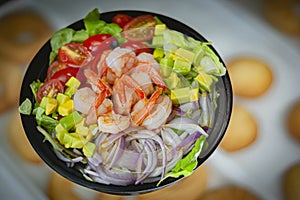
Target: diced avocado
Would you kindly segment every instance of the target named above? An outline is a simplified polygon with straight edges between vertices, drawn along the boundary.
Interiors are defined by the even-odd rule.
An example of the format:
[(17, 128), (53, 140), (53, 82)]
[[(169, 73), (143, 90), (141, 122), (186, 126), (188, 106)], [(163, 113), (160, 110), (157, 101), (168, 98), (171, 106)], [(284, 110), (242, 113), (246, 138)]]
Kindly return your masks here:
[(185, 75), (189, 73), (190, 72), (192, 63), (190, 62), (188, 62), (180, 60), (176, 59), (178, 60), (175, 60), (173, 68), (174, 71), (180, 74)]
[(75, 111), (70, 114), (64, 117), (59, 121), (64, 128), (68, 131), (72, 128), (84, 118), (76, 111)]
[(56, 99), (46, 96), (44, 98), (43, 96), (40, 106), (41, 108), (45, 109), (45, 114), (47, 115), (51, 114), (55, 112), (58, 104)]
[(163, 31), (166, 30), (166, 24), (157, 24), (155, 27), (154, 35), (156, 36), (157, 35), (163, 35)]
[(174, 60), (181, 60), (183, 61), (192, 63), (194, 59), (194, 55), (195, 55), (193, 52), (182, 48), (179, 48), (175, 51), (174, 56)]
[(46, 96), (44, 96), (41, 101), (40, 105), (41, 109), (42, 107), (45, 111), (47, 103), (48, 99), (48, 97)]
[(171, 72), (168, 78), (164, 79), (164, 80), (166, 84), (168, 89), (172, 89), (176, 88), (178, 84), (180, 81), (180, 79), (175, 72)]
[(52, 98), (49, 98), (46, 106), (45, 114), (48, 115), (54, 113), (56, 111), (57, 107), (58, 104), (56, 99)]
[(68, 132), (60, 123), (55, 127), (56, 135), (55, 135), (56, 137), (59, 141), (60, 142), (62, 143), (63, 141), (64, 135), (69, 133)]
[(88, 127), (84, 126), (78, 126), (76, 129), (76, 133), (77, 133), (83, 136), (87, 136), (90, 132)]
[(167, 51), (167, 52), (164, 58), (167, 58), (173, 60), (175, 50), (174, 52), (174, 50), (171, 50)]
[(172, 68), (174, 64), (174, 63), (173, 59), (165, 57), (160, 60), (160, 65), (165, 66)]
[(169, 77), (172, 71), (173, 71), (172, 67), (171, 67), (164, 65), (160, 65), (160, 73), (162, 77)]
[(73, 110), (73, 101), (74, 100), (70, 99), (68, 100), (64, 103), (58, 106), (58, 113), (63, 116), (66, 116), (70, 114)]
[(160, 36), (154, 36), (152, 40), (152, 44), (153, 46), (162, 47), (164, 44), (163, 36), (159, 35)]
[(82, 151), (83, 149), (83, 154), (88, 157), (92, 157), (96, 149), (96, 145), (94, 143), (90, 142), (89, 142), (84, 145)]
[(195, 79), (196, 80), (198, 81), (200, 88), (201, 89), (205, 91), (210, 92), (210, 87), (213, 81), (212, 77), (204, 72), (200, 72)]
[(172, 90), (171, 91), (171, 99), (174, 103), (179, 104), (185, 103), (198, 100), (198, 89), (192, 89), (188, 87), (184, 87), (186, 88), (180, 88)]
[(190, 100), (191, 102), (196, 101), (198, 101), (199, 97), (199, 88), (192, 88), (194, 89), (190, 89)]
[(67, 101), (70, 100), (70, 97), (64, 94), (60, 93), (58, 93), (56, 99), (58, 101), (58, 105), (62, 105), (63, 104)]
[(65, 96), (66, 95), (70, 97), (72, 97), (75, 93), (77, 90), (77, 88), (73, 87), (68, 87), (65, 92)]
[(153, 52), (153, 56), (159, 63), (161, 59), (162, 57), (163, 59), (164, 54), (164, 50), (160, 48), (156, 48)]
[(78, 137), (76, 133), (67, 133), (69, 134), (65, 134), (62, 142), (66, 148), (82, 148), (84, 145), (84, 141)]
[(80, 85), (80, 81), (74, 77), (72, 76), (66, 83), (65, 85), (69, 87), (75, 88), (78, 89)]

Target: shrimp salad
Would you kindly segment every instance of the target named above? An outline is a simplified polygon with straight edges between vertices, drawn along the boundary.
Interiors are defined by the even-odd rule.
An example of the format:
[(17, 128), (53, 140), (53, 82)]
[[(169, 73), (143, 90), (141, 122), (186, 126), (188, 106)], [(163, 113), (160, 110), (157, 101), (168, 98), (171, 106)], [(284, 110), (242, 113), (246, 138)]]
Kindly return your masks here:
[(210, 43), (196, 40), (177, 31), (169, 29), (158, 17), (150, 15), (144, 15), (133, 17), (123, 14), (116, 15), (110, 24), (101, 19), (98, 9), (93, 9), (84, 19), (84, 29), (80, 30), (65, 28), (58, 31), (53, 35), (50, 41), (52, 51), (49, 56), (49, 65), (46, 80), (36, 80), (30, 86), (35, 98), (34, 103), (27, 98), (19, 107), (20, 113), (35, 116), (38, 131), (45, 136), (45, 141), (50, 142), (57, 157), (72, 168), (81, 162), (79, 170), (87, 180), (105, 184), (119, 185), (123, 186), (141, 184), (155, 181), (159, 184), (169, 177), (189, 176), (197, 166), (197, 159), (200, 153), (205, 150), (209, 131), (213, 125), (217, 103), (218, 93), (216, 89), (217, 78), (226, 74), (226, 69), (218, 57), (210, 47)]

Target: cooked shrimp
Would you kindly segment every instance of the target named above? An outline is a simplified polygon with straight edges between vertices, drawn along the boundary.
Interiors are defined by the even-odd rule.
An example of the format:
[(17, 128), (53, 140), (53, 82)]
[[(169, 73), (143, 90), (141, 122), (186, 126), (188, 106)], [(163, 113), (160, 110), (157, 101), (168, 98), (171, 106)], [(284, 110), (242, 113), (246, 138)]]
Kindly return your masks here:
[(143, 72), (137, 71), (131, 74), (131, 76), (140, 86), (144, 92), (146, 96), (147, 96), (153, 93), (154, 89), (150, 76), (147, 73)]
[(87, 114), (94, 102), (96, 97), (96, 95), (93, 90), (88, 87), (83, 87), (85, 88), (81, 88), (76, 91), (73, 98), (74, 105), (74, 109), (84, 114)]
[(93, 90), (97, 93), (99, 94), (106, 90), (110, 92), (111, 92), (111, 88), (108, 83), (107, 83), (102, 79), (93, 71), (89, 69), (85, 69), (87, 70), (84, 70), (84, 74), (91, 85)]
[(106, 63), (108, 67), (109, 68), (114, 72), (117, 77), (119, 77), (123, 74), (135, 67), (137, 63), (137, 59), (134, 52), (131, 50), (130, 49), (117, 47), (111, 52), (109, 54), (106, 59)]
[(141, 125), (150, 130), (153, 130), (158, 128), (165, 124), (167, 119), (169, 116), (172, 110), (172, 102), (170, 98), (166, 95), (163, 95), (158, 98), (157, 102), (153, 108), (150, 112), (150, 114), (146, 117)]
[(137, 66), (129, 72), (131, 75), (132, 77), (134, 73), (139, 72), (143, 72), (147, 74), (148, 74), (151, 79), (153, 83), (160, 87), (164, 89), (166, 88), (166, 85), (158, 71), (152, 66), (154, 65), (148, 64), (140, 64)]
[(160, 68), (160, 67), (159, 63), (155, 60), (152, 54), (143, 52), (141, 53), (137, 56), (138, 64), (139, 65), (149, 65), (155, 69), (155, 70), (159, 72)]
[(154, 107), (162, 91), (162, 88), (160, 88), (154, 92), (149, 99), (142, 99), (135, 104), (133, 108), (133, 110), (131, 114), (131, 118), (132, 122), (136, 125), (141, 125), (145, 119), (150, 113)]
[(118, 114), (114, 113), (114, 111), (111, 112), (107, 114), (103, 115), (102, 115), (98, 117), (98, 126), (99, 130), (103, 132), (115, 134), (120, 132), (126, 129), (130, 126), (130, 118), (129, 116), (125, 116)]
[[(123, 74), (120, 78), (115, 80), (115, 83), (113, 88), (113, 92), (114, 110), (119, 114), (129, 114), (131, 109), (131, 107), (137, 100), (134, 99), (141, 99), (145, 98), (145, 94), (144, 92), (139, 85), (134, 79), (129, 76), (125, 74)], [(138, 96), (137, 98), (133, 95), (135, 94)]]
[(109, 54), (109, 52), (110, 54), (112, 50), (107, 50), (103, 51), (99, 59), (97, 59), (96, 67), (99, 77), (101, 78), (106, 74), (107, 74), (108, 67), (106, 61), (106, 59)]

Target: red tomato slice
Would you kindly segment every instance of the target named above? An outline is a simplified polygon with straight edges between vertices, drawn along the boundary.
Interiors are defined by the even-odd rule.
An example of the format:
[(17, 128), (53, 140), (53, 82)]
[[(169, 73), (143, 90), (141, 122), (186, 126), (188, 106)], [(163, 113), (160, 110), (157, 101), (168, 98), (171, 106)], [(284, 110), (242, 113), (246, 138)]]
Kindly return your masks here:
[(154, 28), (156, 24), (156, 21), (152, 15), (141, 15), (143, 16), (139, 16), (133, 19), (128, 23), (124, 26), (124, 34), (125, 38), (131, 41), (144, 41), (148, 40), (152, 38), (154, 34)]
[(112, 22), (118, 25), (122, 28), (132, 20), (132, 17), (128, 15), (122, 14), (118, 14), (113, 18)]
[(130, 41), (126, 43), (125, 43), (120, 47), (125, 48), (126, 48), (130, 49), (134, 51), (136, 55), (138, 55), (143, 52), (150, 53), (152, 53), (152, 49), (149, 48), (145, 45), (140, 42), (134, 41)]
[(81, 67), (85, 65), (92, 59), (92, 55), (91, 54), (86, 47), (81, 44), (73, 42), (66, 44), (61, 47), (58, 52), (58, 56), (60, 61), (70, 66), (75, 67)]
[(47, 95), (50, 94), (51, 91), (51, 97), (55, 98), (56, 97), (58, 93), (63, 93), (64, 91), (64, 87), (62, 83), (57, 79), (51, 79), (47, 81), (40, 87), (40, 88), (37, 92), (37, 98), (38, 102), (42, 102), (41, 101), (44, 96), (49, 96)]
[(51, 63), (47, 70), (47, 73), (46, 80), (49, 80), (57, 71), (67, 68), (67, 65), (64, 63), (57, 61), (53, 61), (55, 62)]
[(76, 77), (79, 71), (79, 68), (69, 67), (66, 68), (56, 72), (51, 78), (52, 79), (56, 79), (60, 81), (63, 85), (64, 86), (67, 81), (73, 76), (74, 77)]
[(93, 55), (93, 52), (97, 52), (101, 49), (102, 51), (108, 49), (110, 49), (110, 46), (113, 40), (112, 41), (112, 36), (108, 34), (98, 34), (91, 36), (83, 42), (83, 46), (85, 46), (88, 50), (92, 52)]

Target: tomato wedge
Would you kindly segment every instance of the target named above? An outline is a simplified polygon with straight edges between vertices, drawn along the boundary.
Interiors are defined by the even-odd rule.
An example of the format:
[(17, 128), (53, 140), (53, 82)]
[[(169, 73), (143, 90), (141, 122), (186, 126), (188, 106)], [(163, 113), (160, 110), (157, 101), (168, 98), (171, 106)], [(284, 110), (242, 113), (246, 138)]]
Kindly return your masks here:
[(118, 14), (113, 18), (112, 22), (118, 25), (122, 28), (124, 28), (124, 26), (130, 22), (133, 18), (131, 16), (124, 14)]
[(156, 21), (152, 15), (142, 15), (137, 17), (136, 17), (124, 26), (124, 34), (125, 38), (131, 41), (145, 41), (151, 39), (153, 39), (152, 38), (154, 34), (154, 28), (156, 24)]
[(50, 80), (50, 79), (56, 72), (61, 70), (67, 68), (67, 65), (66, 64), (59, 61), (55, 61), (51, 63), (47, 70), (47, 73), (46, 80)]
[(77, 77), (78, 71), (79, 73), (79, 68), (69, 67), (66, 68), (56, 72), (51, 78), (52, 79), (56, 79), (60, 81), (63, 85), (64, 86), (67, 81), (73, 76), (73, 77)]
[(152, 53), (152, 49), (149, 48), (145, 45), (140, 42), (136, 41), (130, 41), (126, 43), (125, 43), (120, 47), (125, 48), (126, 48), (130, 49), (134, 51), (136, 55), (138, 55), (143, 52), (150, 53)]
[(44, 96), (48, 96), (50, 93), (50, 96), (54, 98), (56, 97), (58, 93), (64, 93), (64, 87), (62, 83), (57, 79), (51, 79), (47, 81), (40, 87), (40, 88), (37, 92), (37, 99), (39, 104)]
[(60, 61), (68, 65), (69, 66), (76, 67), (80, 67), (84, 66), (92, 59), (92, 55), (91, 54), (86, 47), (81, 44), (73, 42), (66, 44), (61, 47), (58, 52), (58, 57)]
[(94, 55), (99, 53), (100, 52), (111, 48), (111, 45), (115, 38), (109, 34), (98, 34), (91, 36), (83, 42), (83, 46), (84, 46)]

